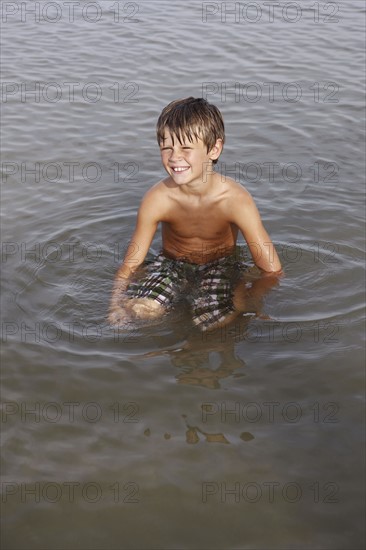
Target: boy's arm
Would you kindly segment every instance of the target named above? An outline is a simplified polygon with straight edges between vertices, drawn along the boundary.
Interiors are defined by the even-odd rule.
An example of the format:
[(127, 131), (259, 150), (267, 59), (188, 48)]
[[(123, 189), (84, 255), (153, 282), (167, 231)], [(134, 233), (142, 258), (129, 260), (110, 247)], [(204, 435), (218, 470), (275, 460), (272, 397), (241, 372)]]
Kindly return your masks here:
[(141, 204), (138, 212), (136, 226), (127, 249), (123, 262), (116, 273), (110, 306), (110, 312), (113, 312), (116, 308), (120, 307), (120, 301), (121, 293), (125, 291), (129, 283), (129, 279), (134, 272), (143, 262), (146, 256), (160, 220), (160, 215), (159, 208), (155, 199), (155, 194), (150, 191), (145, 196)]
[(282, 269), (278, 255), (272, 242), (267, 232), (264, 227), (259, 213), (254, 201), (249, 192), (242, 188), (238, 196), (234, 198), (231, 205), (232, 209), (231, 216), (234, 222), (238, 227), (247, 243), (254, 262), (260, 269), (267, 273), (276, 273), (280, 274)]

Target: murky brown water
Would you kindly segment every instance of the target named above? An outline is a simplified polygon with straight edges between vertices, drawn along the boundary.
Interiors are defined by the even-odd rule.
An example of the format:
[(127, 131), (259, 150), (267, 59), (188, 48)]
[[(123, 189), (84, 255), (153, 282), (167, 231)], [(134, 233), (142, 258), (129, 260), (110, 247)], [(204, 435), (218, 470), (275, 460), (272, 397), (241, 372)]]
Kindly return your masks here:
[[(7, 549), (192, 549), (363, 549), (364, 325), (363, 215), (364, 171), (363, 139), (364, 5), (358, 0), (327, 3), (291, 2), (212, 3), (192, 1), (174, 3), (162, 0), (122, 3), (108, 1), (90, 2), (4, 2), (2, 7), (3, 115), (3, 247), (2, 476), (3, 510), (2, 548)], [(286, 277), (267, 296), (261, 312), (269, 319), (244, 316), (228, 329), (203, 336), (192, 328), (187, 312), (179, 311), (157, 324), (118, 334), (107, 327), (106, 314), (113, 277), (132, 231), (137, 208), (144, 191), (163, 175), (153, 129), (162, 107), (173, 99), (190, 95), (207, 97), (220, 108), (226, 121), (227, 141), (217, 169), (244, 183), (253, 194), (285, 267)], [(159, 250), (159, 234), (152, 249)]]

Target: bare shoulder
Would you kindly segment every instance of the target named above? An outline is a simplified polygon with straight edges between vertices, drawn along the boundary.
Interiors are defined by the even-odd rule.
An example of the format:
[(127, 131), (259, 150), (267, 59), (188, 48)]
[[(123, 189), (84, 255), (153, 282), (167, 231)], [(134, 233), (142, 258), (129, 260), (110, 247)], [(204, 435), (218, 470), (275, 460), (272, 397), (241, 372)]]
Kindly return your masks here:
[(252, 196), (248, 190), (242, 185), (232, 179), (227, 177), (225, 181), (226, 193), (227, 202), (230, 208), (234, 208), (234, 209), (246, 207), (249, 208), (255, 206), (254, 200)]
[(242, 185), (230, 178), (226, 178), (225, 184), (226, 188), (225, 195), (225, 211), (228, 220), (241, 228), (245, 223), (245, 226), (251, 225), (253, 226), (261, 224), (259, 211), (253, 198), (249, 191)]
[(166, 195), (167, 197), (167, 188), (165, 183), (164, 180), (161, 180), (156, 183), (151, 187), (146, 192), (142, 199), (143, 204), (144, 203), (156, 203), (162, 200)]
[(161, 180), (148, 189), (145, 193), (142, 199), (140, 206), (139, 211), (142, 216), (147, 214), (151, 215), (159, 221), (164, 214), (167, 207), (168, 197), (167, 189), (166, 185), (163, 180)]

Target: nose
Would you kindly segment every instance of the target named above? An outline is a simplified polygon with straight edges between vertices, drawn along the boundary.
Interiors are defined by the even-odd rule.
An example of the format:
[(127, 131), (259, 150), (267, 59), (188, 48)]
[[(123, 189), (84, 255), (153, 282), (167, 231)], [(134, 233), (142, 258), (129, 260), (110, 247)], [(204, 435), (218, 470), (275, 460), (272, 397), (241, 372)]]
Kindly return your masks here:
[(171, 153), (169, 159), (170, 161), (174, 161), (178, 160), (182, 158), (182, 154), (181, 153), (178, 149), (174, 148), (171, 151)]

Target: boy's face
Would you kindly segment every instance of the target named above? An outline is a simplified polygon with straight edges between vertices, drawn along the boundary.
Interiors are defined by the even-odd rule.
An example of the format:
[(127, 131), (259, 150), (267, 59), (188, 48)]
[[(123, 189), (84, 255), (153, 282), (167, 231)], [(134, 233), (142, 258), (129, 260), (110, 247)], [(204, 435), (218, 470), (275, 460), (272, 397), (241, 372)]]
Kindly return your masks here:
[(208, 174), (212, 173), (211, 162), (219, 157), (222, 149), (222, 140), (218, 139), (211, 151), (208, 151), (206, 146), (200, 138), (191, 142), (187, 139), (180, 144), (176, 136), (174, 136), (174, 145), (170, 132), (166, 129), (164, 133), (165, 140), (160, 145), (161, 156), (163, 165), (166, 171), (177, 185), (185, 185), (195, 183), (201, 183), (207, 180)]

